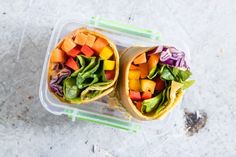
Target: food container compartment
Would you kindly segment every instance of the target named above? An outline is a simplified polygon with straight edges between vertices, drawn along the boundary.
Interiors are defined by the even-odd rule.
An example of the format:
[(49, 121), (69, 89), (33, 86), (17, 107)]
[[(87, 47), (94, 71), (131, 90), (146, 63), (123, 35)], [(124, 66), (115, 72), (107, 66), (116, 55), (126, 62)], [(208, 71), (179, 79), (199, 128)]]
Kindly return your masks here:
[[(124, 130), (135, 132), (139, 130), (140, 128), (148, 126), (148, 127), (152, 126), (156, 128), (159, 127), (163, 128), (168, 125), (168, 121), (169, 123), (173, 117), (172, 111), (165, 119), (155, 121), (147, 122), (139, 121), (131, 117), (122, 106), (122, 105), (114, 101), (114, 97), (106, 96), (99, 100), (85, 105), (80, 105), (68, 104), (60, 101), (54, 96), (50, 92), (48, 88), (47, 76), (48, 72), (48, 66), (51, 50), (56, 46), (60, 39), (70, 32), (76, 29), (76, 28), (85, 27), (89, 29), (98, 31), (106, 36), (115, 43), (120, 54), (125, 48), (133, 45), (146, 46), (153, 46), (158, 44), (162, 44), (160, 34), (150, 30), (145, 29), (137, 28), (133, 26), (127, 25), (112, 21), (105, 20), (97, 17), (92, 17), (88, 20), (75, 17), (64, 17), (59, 20), (55, 26), (53, 31), (51, 37), (46, 54), (43, 67), (41, 78), (39, 91), (39, 95), (41, 102), (45, 109), (52, 113), (56, 115), (66, 115), (74, 121), (77, 119), (89, 121), (117, 128)], [(179, 45), (174, 45), (178, 48)], [(188, 52), (184, 51), (188, 54), (189, 57)]]

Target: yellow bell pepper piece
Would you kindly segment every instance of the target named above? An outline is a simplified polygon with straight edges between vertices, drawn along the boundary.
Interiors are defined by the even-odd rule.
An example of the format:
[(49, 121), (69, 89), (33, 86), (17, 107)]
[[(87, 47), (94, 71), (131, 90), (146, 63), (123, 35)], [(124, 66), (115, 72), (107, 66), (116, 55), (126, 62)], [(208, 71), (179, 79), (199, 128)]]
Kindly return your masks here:
[(130, 80), (129, 81), (129, 89), (134, 91), (138, 91), (139, 93), (140, 89), (140, 81), (137, 79), (132, 80), (134, 79)]
[(145, 92), (149, 91), (153, 94), (155, 90), (156, 82), (155, 82), (151, 80), (146, 79), (142, 79), (141, 82), (141, 91)]
[(131, 79), (129, 80), (134, 79), (139, 79), (141, 74), (142, 73), (138, 70), (129, 70), (128, 79)]
[(109, 59), (113, 54), (113, 50), (108, 46), (106, 46), (106, 48), (105, 46), (99, 54), (100, 57), (105, 60)]
[(104, 70), (113, 70), (115, 67), (115, 61), (109, 60), (104, 60)]

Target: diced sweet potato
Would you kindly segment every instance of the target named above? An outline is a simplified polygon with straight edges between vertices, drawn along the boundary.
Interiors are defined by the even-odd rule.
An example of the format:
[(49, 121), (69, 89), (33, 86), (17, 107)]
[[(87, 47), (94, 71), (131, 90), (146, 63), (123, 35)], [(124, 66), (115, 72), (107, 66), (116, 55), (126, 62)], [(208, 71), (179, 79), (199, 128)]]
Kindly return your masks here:
[(85, 44), (89, 46), (90, 47), (92, 47), (93, 46), (96, 39), (96, 36), (90, 34), (89, 33)]
[(108, 44), (107, 40), (104, 39), (99, 37), (100, 38), (97, 38), (92, 47), (92, 49), (93, 49), (97, 52), (101, 52), (103, 48), (107, 46)]
[(62, 50), (66, 52), (68, 52), (73, 49), (76, 45), (74, 42), (71, 38), (66, 38), (66, 40), (65, 38), (61, 47)]
[(144, 53), (140, 55), (134, 59), (134, 64), (140, 64), (148, 62), (147, 61), (146, 57), (146, 53)]
[(141, 78), (146, 78), (149, 72), (148, 69), (148, 64), (146, 63), (142, 63), (144, 64), (139, 64), (139, 68), (141, 72)]
[(57, 48), (53, 50), (51, 56), (50, 60), (51, 62), (55, 62), (64, 63), (66, 59), (66, 55), (65, 52), (64, 52), (58, 48)]
[(86, 41), (87, 41), (88, 35), (87, 35), (83, 33), (79, 33), (79, 35), (78, 33), (74, 41), (75, 43), (82, 46), (85, 45)]

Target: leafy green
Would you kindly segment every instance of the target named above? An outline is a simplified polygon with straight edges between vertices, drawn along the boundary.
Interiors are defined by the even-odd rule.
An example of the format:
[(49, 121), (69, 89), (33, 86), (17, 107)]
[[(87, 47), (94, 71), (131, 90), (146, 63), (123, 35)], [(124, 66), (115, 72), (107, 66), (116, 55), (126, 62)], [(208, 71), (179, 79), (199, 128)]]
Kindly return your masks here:
[(183, 85), (182, 89), (184, 90), (188, 88), (194, 84), (195, 82), (195, 80), (188, 80), (184, 82), (183, 81)]
[(161, 101), (162, 99), (162, 93), (159, 93), (158, 95), (152, 98), (145, 100), (142, 102), (142, 106), (141, 111), (144, 112), (150, 112), (156, 109)]
[(153, 68), (152, 67), (151, 71), (150, 71), (148, 76), (146, 76), (150, 79), (154, 79), (152, 78), (156, 77), (157, 73), (158, 75), (158, 70), (157, 66)]
[(182, 71), (184, 70), (179, 70), (178, 77), (182, 80), (180, 81), (185, 81), (190, 77), (192, 73), (188, 70)]
[(63, 89), (64, 95), (67, 100), (71, 99), (76, 98), (79, 92), (79, 90), (76, 85), (76, 81), (75, 78), (71, 77), (70, 77), (66, 79), (65, 79), (63, 83)]
[(87, 57), (83, 55), (78, 55), (76, 59), (76, 63), (77, 61), (81, 68), (76, 71), (69, 77), (63, 82), (63, 91), (65, 94), (65, 99), (70, 101), (74, 103), (80, 103), (82, 100), (91, 98), (96, 96), (100, 94), (109, 87), (106, 85), (108, 85), (113, 81), (111, 80), (106, 80), (106, 78), (104, 68), (104, 62), (101, 58), (97, 59), (96, 57)]
[(192, 73), (188, 70), (183, 70), (173, 67), (168, 66), (166, 65), (162, 65), (161, 69), (158, 72), (162, 80), (163, 78), (163, 80), (176, 81), (182, 83), (188, 79), (191, 75)]
[(166, 65), (163, 69), (163, 71), (162, 69), (160, 75), (161, 79), (166, 80), (175, 80), (175, 78), (173, 74), (172, 74), (170, 70)]
[[(100, 59), (96, 62), (91, 59), (91, 61), (89, 65), (88, 66), (89, 68), (86, 67), (83, 71), (84, 72), (80, 72), (77, 74), (76, 83), (79, 89), (81, 89), (91, 85), (98, 82), (99, 80), (99, 74), (95, 74), (95, 73), (99, 67), (100, 65)], [(90, 69), (89, 71), (85, 71), (88, 69)], [(94, 65), (93, 67), (91, 66)]]
[(86, 65), (86, 63), (84, 57), (82, 55), (78, 55), (80, 56), (77, 56), (77, 61), (79, 62), (80, 66), (80, 68), (74, 72), (73, 72), (71, 76), (74, 77), (76, 77), (79, 72), (83, 71)]
[[(89, 64), (85, 67), (83, 71), (80, 71), (84, 73), (85, 72), (87, 72), (91, 70), (96, 64), (96, 57), (91, 57), (89, 58), (84, 58), (87, 59), (89, 62)], [(79, 56), (78, 55), (78, 57), (79, 57)]]

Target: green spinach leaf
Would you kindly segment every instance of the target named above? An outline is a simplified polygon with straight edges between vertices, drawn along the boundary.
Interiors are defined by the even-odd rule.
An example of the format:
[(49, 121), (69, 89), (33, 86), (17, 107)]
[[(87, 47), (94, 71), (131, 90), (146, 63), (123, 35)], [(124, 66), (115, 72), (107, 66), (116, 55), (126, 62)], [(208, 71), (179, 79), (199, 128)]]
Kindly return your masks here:
[(152, 78), (156, 77), (157, 73), (158, 75), (158, 70), (157, 66), (153, 68), (152, 68), (150, 72), (149, 73), (148, 78), (150, 79), (154, 79)]
[(141, 111), (144, 112), (142, 113), (147, 112), (145, 113), (150, 112), (156, 109), (161, 101), (162, 99), (162, 93), (159, 93), (158, 95), (152, 98), (144, 100), (142, 103), (142, 106)]
[(195, 82), (195, 80), (188, 80), (184, 82), (183, 81), (183, 85), (182, 89), (184, 90), (188, 88), (194, 84)]
[(163, 70), (162, 69), (160, 75), (161, 79), (166, 80), (175, 80), (175, 77), (174, 77), (169, 69), (170, 68), (164, 67)]
[(79, 92), (79, 90), (76, 85), (76, 79), (74, 77), (70, 77), (66, 79), (65, 79), (63, 83), (63, 89), (64, 95), (67, 100), (71, 99), (76, 98)]

